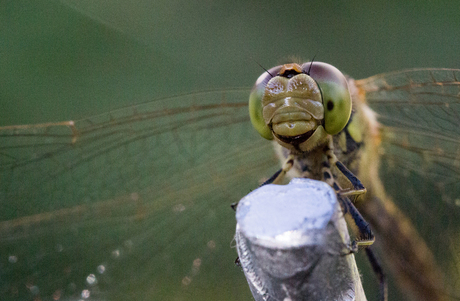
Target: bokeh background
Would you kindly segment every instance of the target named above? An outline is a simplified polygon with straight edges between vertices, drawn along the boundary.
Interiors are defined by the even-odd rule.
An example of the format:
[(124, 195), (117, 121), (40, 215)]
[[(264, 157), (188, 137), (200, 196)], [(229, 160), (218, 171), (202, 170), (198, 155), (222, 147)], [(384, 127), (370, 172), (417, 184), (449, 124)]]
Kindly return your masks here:
[(269, 68), (292, 56), (306, 61), (315, 56), (316, 60), (331, 63), (354, 78), (363, 78), (379, 73), (417, 67), (460, 67), (458, 51), (460, 44), (460, 20), (458, 3), (454, 1), (220, 1), (102, 1), (84, 0), (40, 1), (0, 1), (0, 88), (0, 125), (7, 125), (78, 119), (124, 106), (144, 102), (163, 96), (206, 89), (251, 86), (262, 70), (257, 63)]
[[(314, 59), (332, 64), (344, 72), (358, 79), (385, 72), (418, 67), (437, 67), (460, 68), (460, 23), (459, 4), (454, 1), (212, 1), (189, 1), (179, 0), (157, 1), (115, 1), (73, 0), (53, 1), (34, 0), (30, 1), (0, 1), (0, 126), (76, 120), (120, 108), (151, 101), (166, 96), (208, 90), (250, 87), (263, 71), (259, 64), (268, 69), (293, 57), (302, 60)], [(362, 267), (369, 300), (376, 300), (374, 278), (367, 270), (365, 259), (357, 257)], [(242, 296), (249, 298), (249, 289), (241, 279), (241, 296), (223, 292), (226, 298), (216, 296), (215, 300), (241, 300)], [(190, 295), (174, 292), (175, 300), (190, 300)], [(145, 279), (141, 279), (140, 285), (144, 290)], [(401, 299), (391, 290), (390, 296)], [(225, 282), (226, 274), (219, 280)], [(101, 294), (109, 299), (114, 296)], [(227, 265), (232, 265), (232, 257)]]

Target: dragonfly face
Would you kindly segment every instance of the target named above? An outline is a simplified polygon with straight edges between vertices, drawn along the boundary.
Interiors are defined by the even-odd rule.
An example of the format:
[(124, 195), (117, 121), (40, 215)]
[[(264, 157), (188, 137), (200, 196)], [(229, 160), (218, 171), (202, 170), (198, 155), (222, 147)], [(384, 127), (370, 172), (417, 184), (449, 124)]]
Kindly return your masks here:
[[(6, 127), (0, 128), (0, 294), (3, 300), (92, 297), (106, 300), (137, 299), (180, 300), (250, 300), (250, 294), (242, 272), (231, 264), (237, 252), (230, 247), (235, 224), (229, 204), (238, 200), (258, 185), (260, 179), (270, 176), (279, 167), (272, 147), (253, 130), (247, 113), (249, 89), (227, 91), (213, 91), (161, 99), (73, 122)], [(438, 295), (429, 300), (450, 299), (459, 294), (460, 213), (459, 130), (459, 70), (422, 69), (385, 74), (358, 81), (346, 80), (352, 100), (352, 119), (340, 133), (328, 129), (326, 108), (322, 122), (315, 105), (306, 107), (316, 126), (335, 134), (334, 149), (346, 152), (356, 147), (355, 158), (349, 152), (343, 162), (358, 175), (368, 190), (360, 209), (376, 231), (376, 243), (380, 245), (389, 276), (394, 277), (408, 296), (424, 287)], [(321, 81), (311, 76), (323, 93)], [(431, 275), (442, 275), (435, 279)]]
[(346, 79), (340, 71), (328, 64), (319, 62), (315, 63), (305, 63), (301, 66), (297, 64), (288, 64), (272, 68), (259, 77), (250, 95), (250, 114), (252, 123), (261, 135), (268, 139), (274, 139), (284, 147), (300, 152), (309, 151), (325, 141), (328, 134), (333, 135), (339, 133), (347, 124), (351, 111), (351, 99)]

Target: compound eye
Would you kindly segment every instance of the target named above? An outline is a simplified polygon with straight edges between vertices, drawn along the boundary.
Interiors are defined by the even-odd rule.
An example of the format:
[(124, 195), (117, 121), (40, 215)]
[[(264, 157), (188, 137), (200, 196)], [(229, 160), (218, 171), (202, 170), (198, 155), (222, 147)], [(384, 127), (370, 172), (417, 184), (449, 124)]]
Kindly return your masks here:
[(262, 100), (267, 83), (275, 76), (277, 76), (282, 67), (283, 66), (276, 66), (263, 73), (257, 80), (253, 88), (252, 88), (249, 100), (249, 111), (251, 122), (253, 126), (261, 136), (269, 140), (273, 140), (273, 135), (271, 130), (264, 120), (263, 115), (263, 111)]
[(345, 77), (338, 69), (331, 65), (320, 62), (309, 62), (302, 65), (303, 72), (309, 72), (309, 74), (318, 84), (321, 90), (322, 94), (324, 110), (324, 125), (325, 131), (329, 134), (334, 135), (340, 132), (347, 124), (351, 115), (352, 103), (347, 81)]

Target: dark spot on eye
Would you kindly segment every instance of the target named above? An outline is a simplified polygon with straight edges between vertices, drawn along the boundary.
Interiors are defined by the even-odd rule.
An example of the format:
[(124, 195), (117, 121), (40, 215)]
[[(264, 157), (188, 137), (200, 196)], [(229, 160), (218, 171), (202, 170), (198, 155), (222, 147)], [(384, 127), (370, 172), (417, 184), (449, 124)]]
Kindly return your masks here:
[(328, 100), (327, 103), (327, 108), (330, 112), (334, 107), (334, 104), (332, 100)]

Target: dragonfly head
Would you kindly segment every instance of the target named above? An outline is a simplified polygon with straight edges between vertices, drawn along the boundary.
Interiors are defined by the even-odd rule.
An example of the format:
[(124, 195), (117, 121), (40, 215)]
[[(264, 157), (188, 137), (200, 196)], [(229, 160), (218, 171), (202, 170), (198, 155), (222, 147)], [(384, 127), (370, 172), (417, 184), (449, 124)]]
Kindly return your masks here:
[(293, 150), (308, 151), (325, 141), (328, 135), (334, 135), (338, 133), (346, 126), (351, 114), (351, 99), (346, 78), (338, 69), (326, 63), (316, 62), (312, 63), (308, 62), (301, 65), (297, 64), (286, 64), (275, 67), (262, 74), (256, 82), (251, 92), (249, 103), (251, 122), (260, 135), (267, 139), (274, 139), (283, 146)]

